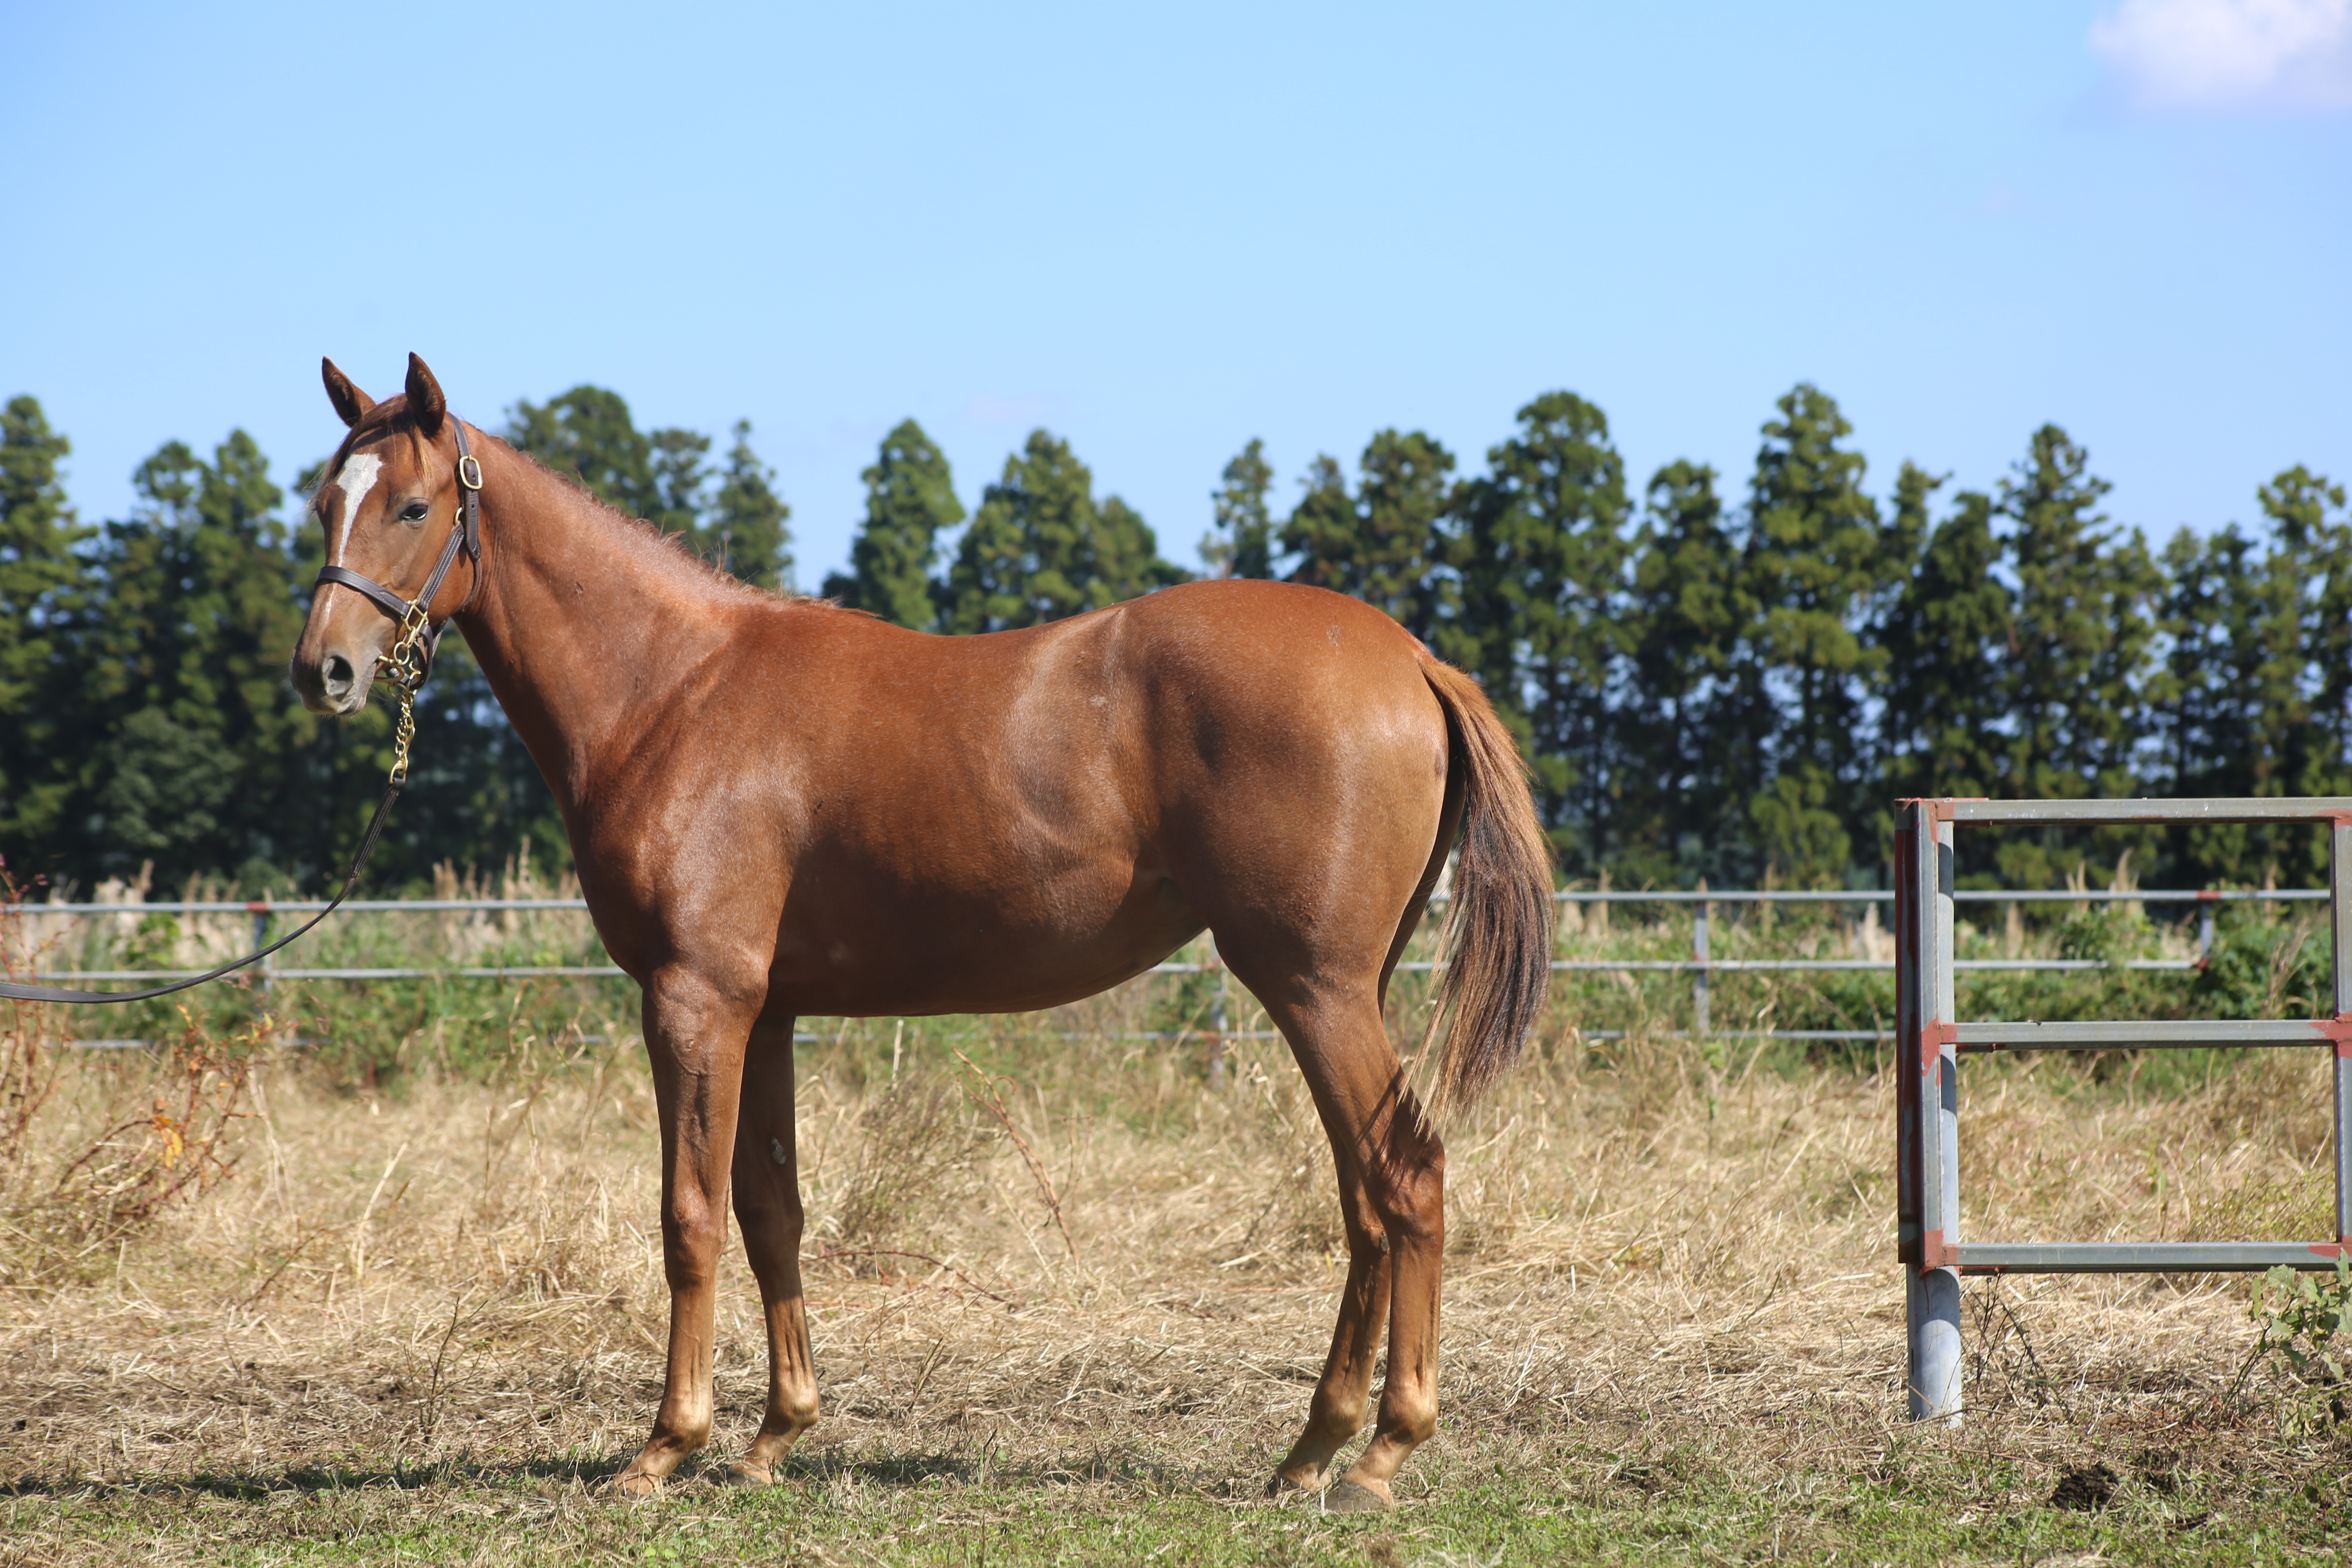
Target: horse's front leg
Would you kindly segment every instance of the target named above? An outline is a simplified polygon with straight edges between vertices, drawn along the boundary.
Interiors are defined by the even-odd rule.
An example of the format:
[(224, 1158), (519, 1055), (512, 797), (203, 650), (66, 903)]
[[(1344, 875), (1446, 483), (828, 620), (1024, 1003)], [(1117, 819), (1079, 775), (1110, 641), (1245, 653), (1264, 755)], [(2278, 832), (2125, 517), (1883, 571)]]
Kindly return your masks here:
[(661, 1126), (663, 1169), (662, 1224), (665, 1269), (672, 1300), (665, 1391), (649, 1439), (614, 1484), (630, 1496), (651, 1496), (684, 1458), (709, 1440), (714, 1408), (712, 1375), (716, 1270), (725, 1235), (729, 1174), (735, 1141), (746, 1043), (760, 1001), (680, 963), (656, 971), (644, 988), (643, 1020)]
[(733, 1167), (733, 1199), (748, 1259), (760, 1287), (767, 1329), (771, 1374), (765, 1415), (760, 1431), (745, 1455), (728, 1468), (724, 1477), (734, 1485), (772, 1484), (776, 1467), (802, 1433), (817, 1420), (819, 1403), (800, 1273), (800, 1252), (804, 1215), (797, 1179), (793, 1017), (768, 1017), (753, 1029), (746, 1063)]

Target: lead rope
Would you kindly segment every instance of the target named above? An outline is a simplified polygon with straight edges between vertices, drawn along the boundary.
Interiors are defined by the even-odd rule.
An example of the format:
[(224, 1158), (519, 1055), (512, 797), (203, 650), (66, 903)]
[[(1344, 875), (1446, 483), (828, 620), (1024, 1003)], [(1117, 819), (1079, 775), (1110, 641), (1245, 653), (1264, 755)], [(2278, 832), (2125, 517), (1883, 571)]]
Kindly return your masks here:
[(155, 987), (126, 992), (100, 992), (55, 987), (0, 980), (0, 999), (72, 1004), (106, 1004), (131, 1002), (169, 994), (215, 980), (263, 960), (306, 934), (338, 909), (354, 891), (394, 804), (405, 785), (406, 735), (414, 731), (405, 716), (406, 697), (404, 693), (404, 735), (397, 744), (395, 771), (373, 813), (341, 889), (329, 904), (290, 933), (250, 954), (198, 975)]

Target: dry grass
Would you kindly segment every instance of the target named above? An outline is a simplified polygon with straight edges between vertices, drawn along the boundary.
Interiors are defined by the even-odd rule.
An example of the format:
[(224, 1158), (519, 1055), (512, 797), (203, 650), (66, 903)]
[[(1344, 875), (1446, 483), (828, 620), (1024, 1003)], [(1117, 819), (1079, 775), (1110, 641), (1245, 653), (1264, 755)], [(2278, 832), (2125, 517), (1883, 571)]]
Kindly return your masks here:
[[(1903, 1424), (1901, 1284), (1892, 1258), (1891, 1084), (1867, 1070), (1775, 1068), (1740, 1048), (1718, 1066), (1677, 1042), (1635, 1039), (1597, 1055), (1556, 1031), (1481, 1109), (1452, 1129), (1444, 1428), (1400, 1489), (1433, 1500), (1516, 1470), (1572, 1504), (1715, 1487), (1806, 1502), (1807, 1488), (1895, 1487), (1932, 1470), (1972, 1510), (2038, 1508), (2064, 1467), (2103, 1457), (2157, 1509), (2227, 1513), (2257, 1484), (2294, 1485), (2343, 1459), (2228, 1393), (2251, 1337), (2242, 1281), (2127, 1278), (1973, 1286), (1971, 1423), (1952, 1436)], [(30, 1497), (164, 1481), (270, 1490), (314, 1479), (474, 1475), (593, 1483), (635, 1450), (656, 1400), (666, 1303), (656, 1242), (654, 1102), (636, 1048), (530, 1044), (491, 1084), (416, 1076), (396, 1098), (331, 1093), (295, 1055), (253, 1057), (247, 1112), (219, 1137), (213, 1173), (74, 1264), (7, 1275), (0, 1335), (0, 1472)], [(848, 1025), (801, 1051), (801, 1142), (810, 1219), (810, 1305), (826, 1411), (797, 1474), (827, 1489), (939, 1479), (1249, 1500), (1301, 1420), (1343, 1266), (1321, 1132), (1279, 1042), (1233, 1041), (1229, 1088), (1204, 1089), (1197, 1048), (1108, 1039), (1129, 1001), (1059, 1015), (1087, 1037), (946, 1036)], [(2055, 1058), (1972, 1067), (1963, 1118), (1967, 1233), (2025, 1237), (2287, 1237), (2327, 1229), (2327, 1126), (2316, 1063), (2278, 1053), (2160, 1096), (2131, 1076)], [(74, 1151), (188, 1068), (121, 1052), (69, 1058), (9, 1178), (13, 1215)], [(758, 1424), (765, 1357), (754, 1288), (734, 1258), (719, 1305), (720, 1455), (739, 1450)], [(111, 1134), (118, 1161), (160, 1158), (135, 1129)], [(982, 1081), (957, 1067), (956, 1044), (1003, 1076)]]

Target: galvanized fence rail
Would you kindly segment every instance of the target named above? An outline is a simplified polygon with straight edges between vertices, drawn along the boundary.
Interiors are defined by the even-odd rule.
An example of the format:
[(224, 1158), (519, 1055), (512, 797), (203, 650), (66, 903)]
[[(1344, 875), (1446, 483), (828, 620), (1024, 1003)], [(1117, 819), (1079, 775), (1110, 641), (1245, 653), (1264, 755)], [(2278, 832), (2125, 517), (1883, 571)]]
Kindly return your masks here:
[[(1912, 1418), (1959, 1422), (1963, 1406), (1959, 1280), (1962, 1275), (2017, 1272), (2206, 1272), (2332, 1268), (2352, 1238), (2352, 1142), (2347, 1142), (2347, 1110), (2352, 1110), (2352, 797), (1995, 802), (1925, 798), (1903, 803), (1897, 828), (1895, 910), (1898, 1051), (1906, 1052), (1898, 1076), (1898, 1251), (1906, 1267), (1908, 1405)], [(2308, 824), (2330, 828), (2329, 886), (2294, 896), (2331, 901), (2333, 981), (2331, 1016), (2308, 1020), (1976, 1022), (1958, 1018), (1955, 988), (1955, 904), (1969, 898), (1953, 888), (1957, 823), (2053, 825), (2202, 823)], [(2312, 1242), (1962, 1242), (1959, 1238), (1958, 1057), (1969, 1053), (2085, 1048), (2166, 1048), (2258, 1046), (2323, 1047), (2331, 1056), (2336, 1158), (2335, 1237)], [(2282, 891), (2235, 895), (2279, 900)]]
[[(1690, 959), (1553, 959), (1554, 973), (1668, 973), (1692, 975), (1693, 1029), (1665, 1032), (1665, 1037), (1720, 1037), (1821, 1042), (1891, 1040), (1895, 1032), (1885, 1029), (1717, 1029), (1712, 1021), (1712, 974), (1753, 972), (1895, 972), (1900, 959), (1727, 959), (1711, 956), (1714, 905), (1864, 905), (1897, 903), (1899, 890), (1697, 889), (1566, 890), (1553, 895), (1562, 904), (1690, 907), (1694, 917)], [(2132, 960), (2000, 958), (1957, 961), (1959, 971), (2088, 972), (2118, 967), (2140, 971), (2192, 972), (2204, 966), (2215, 939), (2214, 911), (2222, 902), (2307, 900), (2329, 898), (2326, 889), (1961, 889), (1951, 895), (1957, 901), (1987, 903), (2083, 902), (2193, 903), (2200, 908), (2199, 954), (2195, 959)], [(508, 981), (549, 978), (623, 979), (625, 972), (611, 964), (278, 967), (265, 959), (251, 973), (265, 990), (275, 981), (383, 982), (440, 979)], [(138, 903), (19, 903), (12, 911), (26, 917), (122, 918), (152, 914), (247, 915), (255, 948), (264, 946), (274, 916), (316, 912), (327, 907), (323, 900), (160, 900)], [(584, 899), (356, 899), (341, 906), (347, 913), (586, 912)], [(136, 968), (69, 970), (35, 974), (39, 984), (177, 980), (205, 972), (199, 969)], [(1167, 962), (1151, 966), (1150, 974), (1215, 973), (1219, 981), (1209, 1034), (1222, 1035), (1230, 1000), (1227, 976), (1212, 946), (1206, 962)], [(1444, 964), (1423, 960), (1399, 963), (1402, 972), (1431, 973)], [(1613, 1038), (1618, 1031), (1588, 1031), (1591, 1038)]]

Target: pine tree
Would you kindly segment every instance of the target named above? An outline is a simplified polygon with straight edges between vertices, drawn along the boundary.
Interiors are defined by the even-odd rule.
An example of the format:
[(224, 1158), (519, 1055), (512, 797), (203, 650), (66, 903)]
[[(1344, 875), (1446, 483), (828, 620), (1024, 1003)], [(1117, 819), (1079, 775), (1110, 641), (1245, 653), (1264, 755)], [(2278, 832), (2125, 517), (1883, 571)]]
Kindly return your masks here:
[(726, 466), (704, 520), (697, 527), (698, 548), (740, 581), (758, 587), (789, 591), (794, 586), (789, 507), (774, 490), (774, 471), (761, 461), (750, 444), (751, 424), (747, 419), (735, 424)]
[(2293, 771), (2292, 793), (2315, 795), (2352, 794), (2352, 510), (2347, 510), (2346, 488), (2297, 465), (2279, 474), (2258, 491), (2258, 502), (2274, 531), (2279, 560), (2273, 573), (2298, 584), (2301, 661), (2305, 676), (2310, 722), (2302, 738), (2300, 757)]
[[(2288, 793), (2310, 718), (2302, 688), (2301, 584), (2283, 551), (2266, 551), (2232, 525), (2204, 540), (2183, 528), (2169, 543), (2161, 560), (2166, 584), (2157, 623), (2166, 652), (2147, 682), (2148, 707), (2162, 753), (2155, 781), (2169, 794), (2197, 796), (2273, 796)], [(2242, 824), (2197, 824), (2188, 833), (2188, 863), (2197, 884), (2256, 879), (2279, 858), (2279, 837)]]
[(1659, 469), (1647, 487), (1644, 520), (1633, 543), (1626, 691), (1616, 720), (1623, 786), (1618, 797), (1617, 862), (1628, 881), (1685, 886), (1701, 874), (1739, 881), (1754, 874), (1741, 858), (1745, 804), (1760, 783), (1760, 750), (1731, 722), (1739, 711), (1729, 683), (1736, 651), (1750, 615), (1737, 543), (1726, 525), (1713, 468), (1677, 460)]
[(852, 574), (827, 576), (823, 594), (848, 606), (910, 628), (930, 629), (939, 619), (938, 588), (929, 575), (938, 552), (938, 534), (962, 522), (965, 511), (955, 493), (949, 461), (913, 418), (902, 421), (883, 438), (876, 463), (862, 472), (866, 490), (866, 515), (851, 550)]
[[(2134, 794), (2136, 744), (2148, 729), (2143, 697), (2155, 633), (2152, 613), (2162, 580), (2138, 531), (2113, 531), (2096, 508), (2110, 486), (2087, 472), (2087, 455), (2053, 424), (2034, 432), (2027, 457), (2000, 487), (1999, 510), (2011, 522), (2010, 553), (2018, 585), (2014, 653), (2007, 662), (2001, 694), (2011, 732), (2002, 793), (2015, 798), (2073, 798)], [(2056, 831), (2006, 836), (1996, 858), (2005, 882), (2017, 887), (2054, 886), (2075, 858)], [(2124, 828), (2094, 835), (2103, 853), (2149, 843), (2149, 835)]]
[(1105, 498), (1098, 510), (1093, 568), (1102, 603), (1116, 603), (1192, 579), (1191, 573), (1158, 557), (1156, 535), (1139, 514), (1116, 494)]
[[(2258, 700), (2248, 704), (2245, 721), (2268, 764), (2263, 793), (2310, 795), (2352, 795), (2352, 513), (2347, 513), (2343, 488), (2298, 466), (2284, 471), (2257, 491), (2271, 533), (2257, 584), (2261, 606), (2252, 629), (2258, 644)], [(2331, 852), (2326, 831), (2306, 828), (2248, 835), (2254, 842), (2232, 858), (2192, 839), (2192, 847), (2208, 849), (2203, 875), (2251, 883), (2274, 867), (2281, 881), (2304, 886), (2325, 886)]]
[(0, 410), (0, 850), (21, 875), (46, 869), (35, 847), (52, 838), (70, 795), (69, 757), (76, 723), (71, 709), (70, 631), (83, 570), (74, 550), (91, 531), (79, 524), (66, 494), (59, 468), (71, 448), (67, 437), (51, 429), (37, 399), (19, 395)]
[(251, 437), (234, 430), (206, 463), (179, 441), (166, 444), (134, 471), (141, 507), (129, 521), (108, 523), (95, 566), (106, 591), (89, 614), (83, 638), (81, 705), (92, 745), (79, 770), (84, 836), (79, 862), (101, 872), (127, 872), (150, 858), (168, 880), (201, 871), (240, 871), (250, 863), (281, 866), (291, 858), (312, 804), (299, 798), (297, 764), (316, 727), (285, 682), (285, 661), (301, 629), (305, 595), (278, 510), (283, 499)]
[(640, 506), (623, 509), (656, 526), (663, 534), (681, 536), (695, 552), (715, 561), (720, 545), (716, 536), (705, 541), (700, 526), (709, 505), (707, 492), (711, 479), (708, 460), (713, 441), (706, 435), (676, 427), (649, 431), (644, 438), (649, 454), (649, 482)]
[(1328, 455), (1318, 454), (1299, 480), (1302, 493), (1276, 539), (1280, 551), (1297, 557), (1287, 580), (1349, 593), (1359, 526), (1356, 506), (1341, 465)]
[(1546, 394), (1518, 411), (1519, 434), (1488, 451), (1488, 475), (1465, 483), (1456, 510), (1463, 533), (1448, 552), (1458, 569), (1459, 610), (1438, 626), (1437, 647), (1477, 673), (1530, 756), (1542, 815), (1571, 870), (1597, 871), (1616, 849), (1608, 837), (1618, 785), (1612, 701), (1627, 641), (1622, 599), (1632, 544), (1623, 532), (1630, 512), (1621, 458), (1610, 443), (1605, 415), (1571, 393)]
[(682, 452), (675, 446), (662, 454), (664, 471), (657, 479), (654, 440), (635, 426), (627, 403), (619, 394), (583, 383), (540, 405), (520, 400), (509, 413), (504, 439), (550, 469), (573, 479), (600, 500), (630, 516), (654, 521), (673, 509), (665, 502), (675, 500), (682, 483), (689, 489), (698, 479), (699, 459), (709, 445), (706, 437), (699, 450)]
[(1000, 481), (986, 489), (982, 505), (962, 541), (947, 587), (943, 623), (950, 633), (965, 634), (1045, 624), (1133, 597), (1186, 578), (1182, 570), (1157, 558), (1155, 538), (1141, 518), (1116, 496), (1096, 503), (1090, 470), (1075, 458), (1066, 443), (1041, 429), (1032, 433), (1023, 453), (1008, 458)]
[(1200, 552), (1212, 576), (1256, 579), (1274, 577), (1275, 531), (1266, 500), (1275, 476), (1264, 456), (1264, 442), (1255, 437), (1223, 469), (1219, 489), (1213, 493), (1213, 517), (1211, 529), (1200, 543)]
[(1334, 589), (1372, 604), (1421, 636), (1429, 633), (1435, 616), (1435, 586), (1432, 575), (1439, 559), (1438, 533), (1450, 500), (1455, 458), (1439, 442), (1422, 432), (1401, 433), (1390, 428), (1374, 435), (1360, 459), (1360, 482), (1352, 501), (1336, 461), (1319, 456), (1309, 469), (1301, 500), (1280, 534), (1281, 548), (1300, 557), (1289, 579)]
[[(1780, 418), (1767, 423), (1752, 483), (1746, 571), (1759, 614), (1748, 636), (1749, 700), (1773, 709), (1772, 777), (1749, 807), (1760, 849), (1782, 875), (1804, 886), (1838, 882), (1853, 853), (1853, 827), (1867, 820), (1874, 766), (1864, 714), (1885, 666), (1885, 653), (1864, 639), (1863, 630), (1908, 568), (1895, 548), (1901, 534), (1884, 526), (1874, 501), (1862, 490), (1864, 458), (1839, 444), (1853, 432), (1831, 396), (1802, 384), (1779, 401)], [(1759, 710), (1748, 727), (1763, 730), (1767, 716)]]
[[(1890, 677), (1884, 714), (1885, 796), (1992, 796), (2000, 793), (2006, 758), (2002, 666), (2013, 634), (2016, 608), (2000, 570), (2004, 552), (1993, 531), (1993, 500), (1981, 492), (1965, 491), (1955, 497), (1952, 511), (1929, 532), (1918, 566), (1880, 626), (1876, 640), (1885, 651)], [(1930, 494), (1944, 482), (1906, 463), (1897, 481), (1896, 511), (1924, 518)]]

